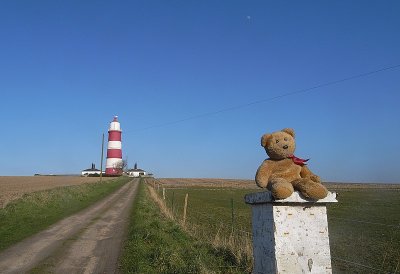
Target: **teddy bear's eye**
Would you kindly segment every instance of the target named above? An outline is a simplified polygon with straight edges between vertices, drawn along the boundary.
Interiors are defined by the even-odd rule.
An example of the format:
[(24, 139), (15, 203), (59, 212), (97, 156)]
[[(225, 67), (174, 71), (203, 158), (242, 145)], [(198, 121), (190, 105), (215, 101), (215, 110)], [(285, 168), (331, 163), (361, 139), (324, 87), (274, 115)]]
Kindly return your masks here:
[(279, 140), (276, 140), (276, 143), (279, 143)]

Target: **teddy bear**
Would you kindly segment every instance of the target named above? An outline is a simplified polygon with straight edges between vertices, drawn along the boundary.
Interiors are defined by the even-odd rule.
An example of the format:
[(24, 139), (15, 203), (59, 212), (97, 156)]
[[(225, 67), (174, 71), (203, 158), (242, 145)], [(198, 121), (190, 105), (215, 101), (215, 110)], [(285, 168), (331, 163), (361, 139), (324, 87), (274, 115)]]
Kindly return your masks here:
[(293, 129), (289, 128), (283, 130), (263, 135), (261, 139), (261, 146), (264, 147), (269, 158), (263, 161), (256, 173), (255, 180), (257, 185), (262, 188), (266, 188), (271, 191), (274, 199), (284, 199), (290, 196), (296, 190), (300, 192), (304, 197), (315, 200), (325, 198), (329, 191), (322, 185), (320, 177), (312, 173), (306, 164), (307, 160), (295, 157), (293, 154), (295, 150), (295, 134)]

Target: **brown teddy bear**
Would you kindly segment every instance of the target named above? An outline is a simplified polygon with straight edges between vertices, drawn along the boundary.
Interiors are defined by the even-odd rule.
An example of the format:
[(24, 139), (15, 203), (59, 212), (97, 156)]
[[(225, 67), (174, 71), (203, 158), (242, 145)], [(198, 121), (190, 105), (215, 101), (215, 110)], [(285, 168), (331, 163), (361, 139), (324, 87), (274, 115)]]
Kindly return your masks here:
[(307, 198), (316, 199), (321, 199), (326, 197), (328, 193), (327, 189), (322, 185), (320, 177), (312, 173), (305, 164), (306, 160), (301, 159), (294, 156), (295, 146), (294, 129), (286, 128), (281, 131), (263, 135), (261, 139), (261, 144), (270, 158), (266, 159), (257, 170), (255, 179), (258, 186), (262, 188), (266, 188), (270, 190), (275, 199), (284, 199), (290, 196), (294, 190), (298, 190), (301, 194)]

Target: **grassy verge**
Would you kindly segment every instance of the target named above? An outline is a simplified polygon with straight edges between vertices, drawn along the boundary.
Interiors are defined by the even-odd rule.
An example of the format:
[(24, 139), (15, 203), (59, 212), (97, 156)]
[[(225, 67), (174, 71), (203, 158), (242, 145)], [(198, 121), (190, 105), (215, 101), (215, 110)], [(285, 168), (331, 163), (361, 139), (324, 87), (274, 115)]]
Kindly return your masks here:
[(25, 195), (20, 199), (10, 203), (4, 209), (0, 209), (0, 251), (19, 241), (44, 229), (54, 223), (66, 217), (83, 209), (111, 193), (131, 179), (123, 176), (114, 180), (93, 184), (84, 184), (75, 186), (55, 188), (50, 190), (31, 193)]
[[(209, 234), (214, 235), (218, 234), (225, 236), (230, 236), (232, 229), (238, 232), (251, 232), (251, 207), (243, 202), (245, 194), (256, 192), (251, 189), (240, 189), (228, 188), (208, 189), (190, 188), (183, 189), (168, 189), (165, 191), (166, 199), (166, 203), (173, 213), (176, 219), (182, 220), (185, 196), (188, 193), (187, 222), (192, 224), (201, 225)], [(162, 188), (158, 192), (162, 197)]]
[(122, 256), (120, 260), (122, 273), (242, 273), (244, 272), (235, 265), (235, 260), (230, 253), (224, 250), (213, 248), (210, 244), (199, 241), (190, 236), (181, 229), (179, 225), (162, 215), (159, 208), (149, 196), (148, 190), (142, 181), (131, 215), (131, 221), (128, 234), (128, 238), (125, 244)]

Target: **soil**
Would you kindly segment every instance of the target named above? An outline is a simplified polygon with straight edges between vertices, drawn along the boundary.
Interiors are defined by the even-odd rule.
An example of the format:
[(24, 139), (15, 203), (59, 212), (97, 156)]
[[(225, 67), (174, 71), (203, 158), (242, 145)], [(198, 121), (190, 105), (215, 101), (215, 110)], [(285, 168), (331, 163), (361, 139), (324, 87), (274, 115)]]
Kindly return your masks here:
[[(99, 181), (99, 177), (91, 177), (69, 176), (0, 176), (0, 208), (4, 208), (10, 202), (17, 199), (21, 198), (25, 194), (33, 192), (45, 190), (58, 187), (70, 186), (75, 185), (79, 185), (87, 183), (96, 183)], [(112, 177), (103, 177), (103, 180), (108, 180), (112, 179)]]
[(118, 273), (118, 259), (129, 220), (129, 215), (137, 190), (139, 179), (134, 179), (112, 194), (88, 208), (57, 223), (45, 230), (24, 240), (0, 253), (0, 273), (23, 273), (27, 272), (42, 273)]
[[(252, 189), (261, 190), (256, 185), (254, 180), (238, 179), (230, 179), (208, 178), (162, 178), (155, 180), (154, 184), (159, 184), (165, 187), (170, 188), (190, 187), (213, 188), (229, 188)], [(400, 190), (400, 183), (395, 184), (375, 183), (353, 183), (331, 182), (327, 182), (323, 181), (323, 183), (329, 190), (346, 189), (389, 189)]]

